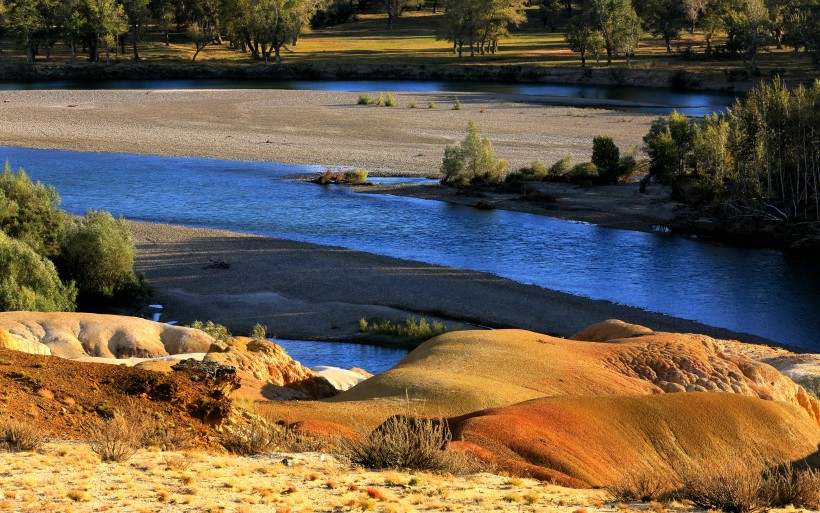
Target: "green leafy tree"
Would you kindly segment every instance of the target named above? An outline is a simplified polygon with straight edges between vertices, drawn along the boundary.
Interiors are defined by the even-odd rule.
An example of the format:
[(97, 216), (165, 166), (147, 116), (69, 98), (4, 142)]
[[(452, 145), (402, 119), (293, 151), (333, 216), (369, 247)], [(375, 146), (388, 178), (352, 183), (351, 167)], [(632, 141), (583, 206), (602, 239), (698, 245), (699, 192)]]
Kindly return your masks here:
[(61, 282), (54, 264), (40, 255), (25, 243), (11, 238), (0, 231), (0, 311), (74, 311), (77, 291), (73, 284), (66, 285)]
[(564, 35), (565, 39), (569, 46), (570, 50), (580, 54), (582, 63), (582, 67), (586, 67), (586, 56), (590, 52), (597, 56), (600, 52), (603, 46), (603, 39), (599, 31), (595, 30), (589, 20), (577, 15), (569, 25), (567, 30)]
[(45, 20), (40, 9), (40, 4), (39, 0), (13, 0), (8, 3), (7, 23), (10, 29), (13, 33), (17, 34), (25, 49), (27, 62), (33, 62), (37, 54), (39, 42), (38, 37), (39, 33), (45, 29)]
[(133, 54), (135, 61), (140, 59), (138, 47), (138, 43), (143, 33), (150, 18), (149, 0), (120, 0), (122, 6), (128, 22), (130, 29), (132, 41)]
[(744, 61), (749, 63), (752, 69), (756, 69), (756, 60), (758, 53), (770, 42), (770, 31), (769, 12), (762, 0), (745, 0), (741, 8), (729, 10), (722, 18), (727, 31), (728, 40), (727, 45), (730, 50), (734, 49), (739, 50), (742, 54)]
[(521, 0), (448, 0), (446, 12), (437, 31), (437, 39), (453, 42), (454, 53), (461, 57), (465, 46), (469, 49), (470, 55), (474, 56), (477, 51), (481, 53), (495, 53), (498, 49), (499, 40), (509, 35), (509, 26), (519, 24), (524, 21), (525, 17), (521, 10)]
[(106, 63), (110, 64), (111, 60), (110, 56), (111, 50), (116, 44), (116, 38), (128, 30), (127, 18), (122, 5), (113, 0), (86, 0), (86, 6), (88, 15), (86, 26), (87, 33), (86, 38), (89, 49), (89, 57), (91, 61), (99, 61), (99, 51), (101, 46), (105, 53)]
[(620, 150), (614, 142), (612, 138), (608, 136), (596, 136), (593, 140), (593, 148), (591, 162), (596, 166), (599, 175), (605, 182), (616, 182), (619, 174), (620, 156)]
[(59, 253), (59, 244), (58, 235), (67, 220), (67, 215), (59, 209), (60, 199), (56, 190), (39, 182), (34, 183), (22, 168), (13, 173), (7, 161), (0, 176), (0, 230), (9, 236), (25, 243), (40, 255), (49, 258), (53, 257)]
[(237, 31), (254, 58), (267, 62), (272, 58), (277, 63), (281, 63), (281, 49), (296, 42), (303, 29), (309, 24), (311, 18), (315, 12), (316, 4), (308, 0), (239, 0), (237, 5), (236, 14), (230, 21), (231, 26)]
[(388, 29), (392, 29), (395, 18), (401, 17), (405, 10), (414, 8), (418, 8), (423, 4), (423, 0), (384, 0), (388, 19)]
[(607, 64), (611, 64), (613, 56), (618, 53), (624, 53), (627, 58), (635, 51), (640, 35), (640, 20), (630, 0), (590, 0), (590, 20), (595, 24), (595, 28), (601, 33), (604, 48), (607, 54)]
[(549, 28), (551, 32), (555, 32), (557, 29), (563, 7), (562, 0), (542, 0), (539, 6), (539, 14), (545, 28)]
[(470, 121), (467, 127), (467, 135), (460, 145), (446, 147), (441, 169), (443, 176), (442, 183), (461, 187), (477, 183), (500, 183), (504, 178), (504, 174), (508, 165), (506, 161), (497, 157), (489, 140), (480, 134), (474, 122)]
[(134, 276), (133, 263), (136, 251), (128, 226), (122, 218), (115, 219), (106, 211), (89, 211), (84, 218), (69, 225), (64, 231), (61, 238), (61, 253), (58, 259), (59, 268), (64, 278), (75, 282), (83, 301), (93, 302), (113, 298), (126, 290), (138, 288), (138, 279)]
[(667, 52), (672, 53), (671, 41), (678, 38), (682, 27), (684, 23), (684, 4), (679, 0), (642, 0), (636, 3), (638, 14), (642, 19), (646, 28), (653, 36), (663, 38)]
[(692, 126), (688, 118), (684, 115), (674, 112), (667, 118), (659, 118), (652, 122), (649, 132), (644, 138), (644, 150), (650, 158), (649, 176), (655, 178), (659, 183), (670, 184), (677, 178), (685, 175), (687, 171), (687, 157), (693, 145), (694, 135)]

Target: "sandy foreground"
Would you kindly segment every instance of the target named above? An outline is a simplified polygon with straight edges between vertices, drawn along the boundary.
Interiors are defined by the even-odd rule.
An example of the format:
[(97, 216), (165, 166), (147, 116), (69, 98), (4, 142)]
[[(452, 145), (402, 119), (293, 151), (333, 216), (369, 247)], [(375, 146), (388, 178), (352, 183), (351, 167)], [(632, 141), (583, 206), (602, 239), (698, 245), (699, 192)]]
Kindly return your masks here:
[[(458, 95), (462, 110), (452, 110), (455, 95), (435, 93), (395, 93), (396, 107), (357, 106), (358, 92), (340, 92), (279, 90), (115, 90), (83, 91), (58, 90), (54, 91), (0, 91), (0, 145), (100, 152), (116, 152), (176, 156), (190, 156), (303, 164), (361, 166), (373, 172), (385, 171), (427, 175), (438, 173), (445, 146), (463, 139), (468, 120), (475, 120), (483, 134), (490, 138), (499, 155), (509, 161), (513, 170), (538, 158), (549, 164), (569, 154), (577, 161), (589, 159), (593, 136), (610, 134), (624, 150), (640, 144), (653, 116), (579, 107), (545, 107), (544, 98), (466, 93)], [(417, 109), (408, 108), (415, 101)]]

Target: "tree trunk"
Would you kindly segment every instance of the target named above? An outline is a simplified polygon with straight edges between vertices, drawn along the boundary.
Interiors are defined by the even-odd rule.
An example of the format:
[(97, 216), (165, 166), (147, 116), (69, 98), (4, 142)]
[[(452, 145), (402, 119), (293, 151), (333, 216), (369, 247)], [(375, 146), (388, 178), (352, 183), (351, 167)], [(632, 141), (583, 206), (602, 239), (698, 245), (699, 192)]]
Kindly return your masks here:
[(106, 64), (109, 65), (111, 64), (110, 52), (111, 51), (107, 43), (105, 47), (106, 59)]
[(76, 62), (76, 46), (73, 42), (71, 43), (70, 44), (70, 52), (71, 58), (70, 56), (70, 61), (72, 64)]
[(581, 50), (580, 55), (581, 53), (582, 67), (584, 67), (586, 66), (585, 55), (586, 51), (585, 50)]
[(35, 60), (35, 56), (33, 46), (33, 44), (30, 39), (27, 39), (26, 46), (26, 54), (27, 62), (32, 62)]
[(671, 39), (670, 34), (668, 30), (667, 29), (664, 33), (664, 39), (667, 52), (668, 53), (672, 53), (671, 43)]
[(169, 31), (166, 30), (165, 33), (165, 46), (168, 47), (170, 46), (170, 40)]
[(612, 48), (609, 46), (606, 47), (607, 59), (607, 65), (610, 66), (612, 61)]
[(133, 41), (132, 39), (133, 47), (134, 60), (140, 60), (140, 57), (138, 51), (138, 37), (137, 26), (136, 24), (132, 26), (133, 36)]

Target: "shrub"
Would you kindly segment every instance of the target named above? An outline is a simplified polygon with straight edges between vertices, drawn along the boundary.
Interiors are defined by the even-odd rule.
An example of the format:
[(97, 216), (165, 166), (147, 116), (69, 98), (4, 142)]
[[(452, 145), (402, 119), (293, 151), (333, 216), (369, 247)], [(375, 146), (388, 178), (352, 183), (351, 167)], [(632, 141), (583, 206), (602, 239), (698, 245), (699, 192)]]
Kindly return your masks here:
[(215, 323), (209, 320), (204, 323), (196, 319), (189, 327), (203, 331), (217, 340), (223, 340), (229, 338), (231, 334), (225, 325)]
[(765, 509), (767, 500), (763, 497), (764, 481), (762, 474), (738, 459), (726, 459), (720, 462), (715, 462), (700, 468), (687, 468), (681, 474), (683, 485), (681, 492), (682, 498), (686, 499), (703, 508), (720, 510), (729, 513), (751, 513)]
[(428, 104), (428, 109), (435, 109), (436, 107), (436, 106), (435, 102), (431, 101), (429, 101)]
[(419, 341), (427, 340), (447, 332), (447, 329), (441, 322), (435, 321), (431, 324), (423, 317), (417, 321), (415, 317), (408, 317), (403, 323), (389, 320), (375, 321), (368, 321), (362, 318), (359, 322), (359, 328), (361, 332), (366, 332), (404, 337)]
[(267, 338), (267, 327), (258, 323), (256, 323), (252, 329), (251, 334), (251, 338), (257, 340), (261, 340)]
[(29, 451), (33, 452), (39, 450), (45, 442), (45, 437), (32, 423), (25, 423), (9, 419), (0, 419), (0, 447), (12, 452), (21, 451)]
[(606, 489), (617, 502), (627, 502), (636, 501), (649, 502), (658, 500), (671, 491), (671, 486), (669, 482), (663, 478), (656, 472), (626, 472), (620, 480)]
[(392, 94), (393, 93), (387, 93), (385, 97), (384, 104), (387, 107), (394, 107), (396, 104), (395, 100)]
[(593, 140), (593, 148), (591, 162), (595, 165), (602, 180), (608, 183), (616, 182), (619, 175), (620, 153), (619, 149), (610, 136), (596, 136)]
[(467, 135), (459, 146), (446, 146), (441, 171), (444, 176), (441, 183), (459, 186), (478, 183), (499, 183), (503, 180), (505, 171), (507, 167), (507, 162), (497, 157), (488, 138), (481, 136), (474, 122), (470, 121), (467, 127)]
[(287, 429), (277, 423), (273, 417), (266, 415), (262, 416), (254, 414), (247, 423), (233, 426), (230, 430), (226, 430), (222, 438), (222, 445), (231, 453), (243, 456), (249, 456), (269, 453), (281, 447), (287, 438)]
[(452, 438), (451, 432), (444, 421), (419, 418), (408, 415), (396, 415), (389, 418), (381, 425), (367, 435), (357, 439), (342, 439), (340, 443), (342, 454), (355, 464), (369, 468), (386, 469), (410, 469), (454, 472), (463, 468), (459, 456), (447, 451), (447, 447)]
[(134, 275), (133, 264), (136, 251), (129, 229), (123, 218), (114, 219), (109, 212), (91, 210), (80, 220), (67, 225), (61, 236), (61, 253), (56, 262), (64, 279), (75, 281), (82, 301), (92, 302), (103, 301), (109, 302), (113, 298), (121, 299), (125, 290), (136, 299), (147, 296), (146, 284)]
[(417, 106), (416, 101), (411, 101), (409, 104), (409, 108), (413, 109), (417, 108)]
[(364, 93), (363, 93), (359, 95), (358, 102), (356, 102), (360, 105), (372, 105), (374, 102), (373, 98), (370, 94)]
[(764, 486), (763, 495), (767, 500), (769, 506), (777, 508), (784, 508), (790, 506), (813, 510), (820, 508), (820, 471), (813, 469), (799, 470), (788, 464), (782, 468), (770, 471), (764, 474)]
[(461, 103), (458, 98), (455, 98), (452, 110), (461, 110)]
[(46, 258), (39, 255), (24, 242), (15, 240), (0, 231), (0, 310), (9, 311), (74, 311), (77, 291), (73, 283), (66, 285), (61, 282), (54, 264)]
[(568, 182), (581, 185), (590, 185), (593, 181), (597, 179), (598, 175), (596, 166), (592, 162), (578, 163), (566, 176)]
[(379, 93), (379, 94), (375, 103), (376, 103), (377, 106), (382, 106), (384, 103), (384, 97), (383, 93)]
[(38, 254), (50, 258), (59, 253), (59, 235), (68, 218), (67, 214), (59, 209), (60, 198), (55, 188), (31, 180), (22, 168), (13, 173), (7, 161), (0, 176), (0, 230), (10, 237), (26, 243)]
[(368, 174), (367, 170), (360, 168), (354, 168), (353, 170), (343, 171), (337, 174), (336, 183), (357, 184), (363, 184), (367, 182), (367, 178)]
[(510, 183), (524, 181), (542, 181), (547, 177), (548, 171), (544, 163), (540, 160), (536, 160), (529, 164), (529, 165), (511, 173), (506, 176), (505, 182)]
[(90, 446), (91, 450), (99, 456), (103, 462), (119, 462), (128, 460), (141, 448), (145, 446), (150, 439), (151, 433), (150, 425), (146, 422), (145, 418), (132, 408), (123, 408), (123, 410), (114, 410), (109, 418), (96, 418), (89, 424)]
[(563, 177), (572, 170), (571, 161), (571, 156), (567, 156), (555, 162), (549, 169), (547, 179)]

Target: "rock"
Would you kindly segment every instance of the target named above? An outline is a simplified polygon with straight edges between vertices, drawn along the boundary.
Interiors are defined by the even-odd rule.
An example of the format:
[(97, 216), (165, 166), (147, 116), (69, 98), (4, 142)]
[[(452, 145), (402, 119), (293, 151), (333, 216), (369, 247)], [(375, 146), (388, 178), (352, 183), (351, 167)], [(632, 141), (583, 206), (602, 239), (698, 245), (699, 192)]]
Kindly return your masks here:
[(578, 333), (569, 338), (572, 340), (598, 342), (606, 342), (611, 340), (622, 339), (652, 334), (654, 332), (648, 328), (639, 325), (629, 324), (619, 320), (610, 319), (593, 325)]
[(292, 359), (281, 346), (266, 340), (256, 340), (245, 337), (232, 337), (212, 344), (203, 361), (211, 361), (226, 365), (234, 366), (237, 370), (247, 373), (256, 380), (276, 386), (286, 387), (301, 393), (303, 398), (321, 399), (337, 395), (337, 390), (328, 380)]
[(311, 370), (328, 380), (335, 389), (339, 391), (344, 391), (349, 389), (368, 378), (364, 377), (366, 376), (352, 370), (347, 370), (336, 367), (324, 366), (311, 367)]
[(134, 317), (80, 313), (0, 312), (0, 327), (13, 335), (33, 343), (40, 343), (49, 347), (51, 354), (64, 358), (96, 357), (115, 358), (139, 357), (146, 358), (166, 356), (170, 354), (205, 352), (215, 339), (200, 330), (169, 325)]
[(0, 328), (0, 348), (2, 348), (19, 351), (32, 354), (47, 355), (51, 355), (51, 352), (48, 346), (35, 341), (27, 340), (10, 333), (4, 329)]

